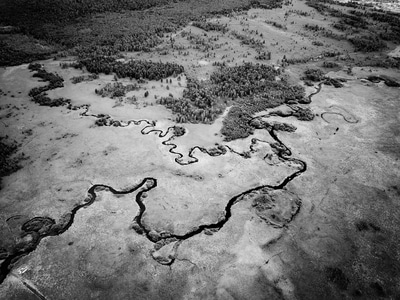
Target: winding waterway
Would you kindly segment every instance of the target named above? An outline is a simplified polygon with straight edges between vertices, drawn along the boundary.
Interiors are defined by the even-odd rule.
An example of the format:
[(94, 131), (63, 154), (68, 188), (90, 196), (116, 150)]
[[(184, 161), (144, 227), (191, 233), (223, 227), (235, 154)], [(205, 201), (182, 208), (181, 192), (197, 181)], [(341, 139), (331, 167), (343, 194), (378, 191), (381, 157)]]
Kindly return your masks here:
[[(183, 234), (175, 234), (171, 232), (158, 233), (143, 222), (143, 216), (146, 210), (143, 194), (149, 192), (157, 187), (157, 179), (150, 177), (144, 178), (140, 183), (128, 190), (119, 191), (110, 186), (102, 184), (95, 184), (89, 188), (87, 197), (82, 204), (75, 206), (67, 216), (65, 220), (62, 224), (57, 224), (54, 219), (46, 217), (35, 217), (24, 223), (21, 228), (30, 238), (30, 242), (26, 245), (8, 256), (1, 264), (0, 269), (0, 285), (10, 272), (13, 266), (19, 259), (35, 250), (44, 237), (55, 236), (62, 234), (70, 228), (74, 222), (76, 214), (82, 208), (88, 207), (96, 201), (97, 195), (96, 191), (101, 190), (106, 190), (115, 195), (125, 195), (138, 191), (135, 200), (139, 208), (138, 214), (134, 217), (132, 227), (137, 233), (143, 235), (151, 242), (155, 244), (155, 249), (158, 249), (169, 243), (176, 242), (173, 248), (175, 253), (180, 243), (207, 230), (218, 231), (228, 222), (232, 215), (232, 208), (238, 201), (244, 195), (267, 188), (277, 190), (282, 189), (295, 178), (307, 170), (307, 164), (303, 161), (299, 159), (290, 157), (292, 154), (290, 150), (279, 138), (273, 128), (266, 128), (266, 130), (275, 142), (274, 148), (277, 154), (283, 161), (292, 162), (298, 165), (299, 169), (288, 176), (278, 185), (262, 185), (245, 191), (235, 196), (228, 201), (224, 210), (224, 214), (218, 221), (213, 223), (201, 224), (187, 232)], [(158, 134), (158, 138), (165, 138), (170, 132), (174, 132), (169, 138), (161, 143), (170, 147), (169, 152), (177, 156), (175, 162), (182, 165), (186, 165), (197, 162), (198, 158), (193, 155), (196, 149), (211, 156), (218, 156), (223, 155), (228, 151), (211, 152), (205, 148), (197, 146), (190, 149), (188, 155), (192, 160), (185, 162), (181, 160), (185, 155), (174, 150), (178, 147), (172, 141), (176, 136), (174, 125), (163, 131), (155, 128), (155, 122), (146, 120), (131, 120), (126, 122), (120, 121), (111, 121), (107, 126), (127, 127), (131, 124), (138, 125), (144, 123), (148, 124), (140, 130), (142, 134), (146, 135), (152, 132)], [(81, 115), (89, 117), (102, 118), (111, 118), (104, 114), (97, 115), (89, 114), (89, 105), (78, 107), (86, 109)], [(158, 260), (153, 256), (160, 264), (167, 265), (173, 264), (175, 260), (175, 254), (164, 260)], [(310, 102), (312, 97), (320, 92), (322, 84), (319, 84), (315, 92), (307, 97)], [(233, 153), (243, 156), (243, 154), (235, 151), (228, 146), (224, 146)], [(254, 143), (262, 140), (252, 139), (250, 150), (253, 151), (252, 147)]]

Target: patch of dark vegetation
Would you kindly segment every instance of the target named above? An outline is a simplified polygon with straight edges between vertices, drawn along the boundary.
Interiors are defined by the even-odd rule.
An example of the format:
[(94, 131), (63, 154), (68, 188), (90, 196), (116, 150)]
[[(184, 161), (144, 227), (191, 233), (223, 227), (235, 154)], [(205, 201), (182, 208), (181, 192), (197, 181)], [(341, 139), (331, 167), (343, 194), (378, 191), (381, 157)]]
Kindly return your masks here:
[(321, 26), (314, 24), (305, 24), (304, 27), (307, 30), (316, 32), (320, 33), (324, 36), (328, 38), (331, 38), (337, 40), (341, 40), (345, 39), (345, 36), (340, 34), (335, 33), (331, 30)]
[(42, 106), (55, 107), (70, 105), (71, 101), (70, 99), (62, 98), (63, 97), (52, 99), (49, 97), (48, 97), (46, 93), (44, 93), (35, 96), (31, 98), (33, 102), (34, 102)]
[(268, 9), (281, 8), (282, 8), (283, 4), (284, 4), (288, 1), (283, 1), (279, 0), (277, 1), (271, 0), (251, 0), (250, 3), (250, 5), (251, 7)]
[(302, 107), (298, 106), (299, 107), (295, 107), (295, 111), (291, 114), (299, 120), (304, 121), (311, 121), (314, 119), (315, 115), (310, 108), (306, 107)]
[[(319, 12), (324, 15), (329, 15), (340, 20), (332, 24), (333, 27), (345, 33), (342, 37), (352, 43), (356, 51), (367, 52), (376, 52), (387, 48), (385, 41), (390, 41), (396, 43), (400, 40), (400, 15), (395, 13), (378, 11), (365, 5), (360, 5), (355, 2), (343, 3), (336, 1), (326, 0), (322, 1), (318, 0), (308, 0), (306, 4), (311, 7), (315, 8)], [(357, 8), (352, 10), (348, 9), (344, 11), (332, 7), (331, 4), (340, 5)], [(306, 26), (306, 28), (319, 31), (325, 31), (317, 26)]]
[(400, 67), (400, 59), (397, 59), (381, 53), (380, 55), (374, 55), (370, 54), (365, 56), (362, 61), (359, 61), (355, 63), (357, 64), (355, 65), (364, 67), (365, 66), (375, 67), (384, 68), (395, 68), (399, 69)]
[(33, 77), (36, 77), (42, 79), (42, 81), (47, 82), (49, 82), (49, 89), (53, 89), (61, 87), (63, 87), (63, 82), (64, 82), (63, 78), (56, 74), (48, 72), (47, 71), (43, 69), (39, 69), (33, 75)]
[(378, 34), (383, 39), (389, 41), (398, 41), (400, 38), (400, 15), (396, 13), (391, 12), (387, 12), (372, 10), (365, 10), (359, 11), (361, 10), (350, 10), (349, 12), (354, 15), (365, 19), (369, 19), (379, 23), (381, 23)]
[(285, 17), (287, 17), (291, 14), (295, 14), (301, 16), (307, 17), (310, 16), (310, 13), (305, 11), (299, 10), (294, 10), (290, 9), (289, 11), (285, 13)]
[(101, 114), (96, 116), (97, 118), (95, 122), (95, 125), (98, 126), (112, 126), (117, 127), (121, 126), (121, 123), (118, 121), (113, 119), (108, 115)]
[(273, 21), (265, 21), (265, 23), (269, 24), (279, 29), (286, 30), (287, 30), (287, 29), (286, 25), (284, 25), (280, 23)]
[(113, 83), (107, 83), (105, 86), (98, 90), (97, 88), (94, 93), (103, 97), (109, 97), (113, 99), (116, 98), (125, 96), (127, 92), (139, 90), (139, 86), (136, 84), (132, 84), (124, 85), (120, 82), (117, 82)]
[[(283, 0), (236, 0), (222, 1), (206, 0), (202, 1), (192, 0), (181, 1), (175, 0), (153, 0), (149, 1), (137, 0), (108, 1), (80, 0), (55, 1), (46, 0), (42, 1), (36, 0), (2, 0), (0, 4), (0, 18), (4, 24), (19, 27), (22, 33), (51, 43), (59, 48), (68, 49), (64, 54), (79, 55), (83, 57), (101, 55), (115, 55), (122, 51), (148, 51), (160, 43), (165, 34), (173, 32), (186, 25), (191, 21), (200, 21), (213, 15), (229, 14), (233, 11), (247, 10), (253, 7), (273, 8), (282, 6)], [(21, 57), (8, 52), (8, 48), (0, 47), (1, 51), (7, 58), (3, 64), (13, 64), (29, 58), (30, 47), (21, 50)], [(54, 51), (47, 50), (43, 57)], [(35, 56), (34, 60), (40, 58)]]
[(215, 85), (213, 93), (218, 97), (225, 97), (235, 99), (239, 97), (243, 98), (260, 94), (266, 94), (270, 92), (272, 88), (282, 85), (274, 79), (276, 76), (281, 75), (279, 71), (270, 66), (262, 64), (255, 64), (247, 63), (243, 65), (235, 67), (224, 67), (210, 75), (210, 80), (213, 85)]
[(371, 222), (368, 222), (364, 220), (361, 220), (357, 222), (356, 221), (355, 225), (358, 231), (368, 231), (372, 230), (376, 232), (379, 231), (381, 231), (381, 229), (380, 227), (376, 225)]
[(43, 42), (34, 39), (20, 34), (8, 34), (6, 35), (0, 34), (0, 66), (19, 65), (19, 64), (28, 63), (32, 61), (45, 59), (49, 57), (49, 55), (55, 53), (56, 49), (50, 45), (43, 46)]
[(327, 68), (337, 68), (341, 66), (337, 63), (332, 61), (324, 61), (322, 67)]
[(43, 93), (49, 90), (62, 87), (64, 86), (63, 82), (64, 82), (63, 78), (56, 74), (47, 72), (47, 71), (43, 69), (41, 65), (40, 65), (36, 63), (35, 64), (31, 64), (27, 67), (31, 70), (35, 71), (35, 72), (32, 77), (36, 77), (41, 79), (45, 82), (49, 82), (49, 84), (45, 86), (41, 87), (36, 87), (30, 90), (29, 95), (29, 96), (33, 98), (38, 97)]
[(173, 129), (174, 136), (179, 137), (179, 136), (183, 136), (185, 133), (186, 132), (184, 127), (178, 126), (174, 126)]
[(229, 111), (227, 115), (223, 121), (223, 126), (221, 132), (225, 137), (225, 141), (232, 141), (232, 140), (245, 138), (253, 134), (254, 129), (249, 123), (251, 119), (251, 115), (247, 113), (244, 109), (239, 106), (233, 106)]
[[(9, 23), (16, 23), (24, 29), (24, 25), (32, 24), (34, 21), (38, 24), (41, 18), (47, 18), (43, 21), (58, 23), (67, 21), (97, 13), (108, 12), (116, 12), (124, 10), (139, 10), (148, 9), (152, 7), (172, 3), (168, 0), (150, 0), (146, 1), (138, 0), (123, 0), (117, 1), (95, 0), (84, 0), (86, 1), (73, 0), (53, 1), (49, 0), (37, 1), (20, 0), (18, 1), (19, 10), (11, 6), (18, 4), (10, 1), (2, 1), (2, 8), (4, 13), (8, 15), (3, 15)], [(26, 13), (30, 13), (32, 20), (22, 20)]]
[(335, 3), (332, 1), (321, 1), (313, 0), (309, 0), (305, 3), (309, 6), (315, 9), (320, 13), (323, 15), (329, 14), (334, 15), (338, 15), (342, 13), (338, 10), (334, 9), (324, 3)]
[(369, 81), (377, 83), (381, 81), (384, 81), (385, 84), (390, 87), (400, 87), (400, 83), (398, 82), (394, 79), (388, 76), (384, 75), (370, 75), (372, 76), (368, 76), (367, 80), (368, 78)]
[(335, 25), (339, 25), (337, 26), (335, 26), (338, 30), (339, 28), (338, 26), (343, 25), (346, 29), (346, 27), (352, 29), (352, 30), (356, 29), (367, 29), (369, 24), (369, 23), (366, 19), (361, 16), (344, 14), (341, 14), (341, 20)]
[(224, 33), (228, 32), (227, 25), (222, 25), (220, 24), (203, 21), (196, 21), (191, 24), (196, 27), (197, 27), (206, 31), (218, 31)]
[(271, 52), (269, 51), (258, 51), (258, 53), (255, 57), (256, 60), (271, 60)]
[(184, 72), (183, 66), (173, 63), (168, 63), (156, 62), (141, 60), (131, 60), (124, 63), (112, 57), (102, 56), (92, 56), (92, 57), (80, 60), (80, 65), (84, 66), (89, 72), (97, 74), (101, 73), (108, 74), (115, 73), (118, 78), (131, 78), (139, 80), (143, 79), (154, 80), (160, 80), (172, 76), (176, 76)]
[(336, 88), (340, 88), (344, 86), (343, 83), (344, 82), (348, 81), (347, 80), (343, 78), (332, 78), (328, 77), (324, 80), (324, 84), (327, 85), (331, 85), (335, 87)]
[(301, 79), (306, 80), (310, 80), (314, 82), (323, 81), (321, 80), (325, 79), (325, 73), (320, 69), (307, 69), (304, 73), (304, 77)]
[(5, 137), (0, 136), (0, 190), (2, 187), (1, 188), (1, 183), (2, 177), (3, 177), (7, 176), (21, 168), (22, 167), (18, 164), (22, 157), (16, 157), (15, 154), (17, 151), (18, 147), (16, 143), (17, 142), (12, 142), (10, 141)]
[(217, 146), (208, 149), (207, 151), (209, 155), (213, 156), (217, 156), (226, 154), (227, 153), (227, 149), (224, 145), (218, 144), (215, 145)]
[(76, 61), (72, 62), (61, 62), (60, 64), (60, 68), (63, 69), (74, 68), (78, 69), (82, 69), (84, 67), (80, 62)]
[[(312, 56), (307, 57), (291, 58), (286, 58), (286, 56), (284, 56), (283, 60), (282, 58), (282, 63), (289, 64), (289, 65), (298, 64), (302, 64), (306, 63), (310, 61), (313, 61), (317, 58)], [(324, 51), (318, 58), (318, 59), (322, 57), (329, 58), (337, 57), (341, 55), (342, 55), (342, 53), (337, 51)]]
[(162, 104), (173, 112), (176, 116), (175, 120), (179, 123), (211, 123), (223, 112), (224, 104), (223, 102), (219, 101), (212, 90), (207, 84), (199, 82), (196, 80), (188, 78), (187, 88), (184, 90), (182, 98), (166, 97), (157, 100), (157, 103)]
[[(211, 74), (209, 82), (200, 82), (192, 79), (188, 79), (188, 85), (186, 90), (184, 90), (183, 97), (178, 99), (172, 97), (162, 98), (157, 103), (164, 105), (175, 113), (177, 122), (206, 123), (212, 123), (224, 110), (230, 104), (234, 104), (223, 121), (222, 133), (227, 141), (233, 140), (239, 138), (244, 138), (252, 134), (253, 128), (248, 124), (253, 114), (265, 110), (269, 108), (273, 108), (285, 103), (290, 103), (295, 104), (303, 101), (305, 97), (304, 88), (300, 86), (294, 86), (290, 85), (284, 80), (277, 81), (276, 77), (282, 73), (270, 66), (259, 64), (247, 63), (241, 66), (233, 67), (223, 67)], [(303, 117), (299, 110), (298, 114), (301, 119)]]
[(64, 86), (64, 79), (58, 75), (53, 73), (47, 72), (40, 64), (36, 63), (31, 63), (27, 68), (36, 72), (32, 76), (40, 78), (45, 82), (49, 82), (48, 85), (31, 89), (28, 95), (30, 96), (32, 101), (42, 106), (47, 106), (51, 107), (64, 106), (68, 105), (70, 108), (71, 104), (71, 99), (60, 98), (52, 99), (47, 96), (47, 91), (62, 87)]
[[(269, 131), (273, 130), (276, 131), (295, 132), (297, 129), (294, 125), (285, 123), (277, 122), (267, 122), (262, 120), (261, 117), (256, 117), (251, 120), (250, 125), (252, 127), (256, 129), (265, 129)], [(285, 117), (287, 116), (289, 115), (285, 115)]]
[(74, 84), (76, 84), (82, 82), (86, 82), (95, 80), (99, 78), (98, 74), (91, 74), (87, 75), (75, 76), (71, 78), (71, 82)]
[(271, 124), (273, 130), (277, 131), (294, 132), (298, 129), (293, 125), (287, 123), (275, 122)]
[(346, 276), (341, 269), (334, 267), (329, 267), (325, 269), (325, 271), (328, 281), (329, 281), (335, 284), (339, 289), (343, 290), (347, 290), (348, 286), (350, 281), (349, 280)]
[(246, 45), (247, 45), (250, 47), (257, 49), (262, 49), (265, 42), (265, 41), (258, 40), (253, 37), (250, 37), (249, 35), (238, 33), (240, 32), (235, 31), (231, 31), (232, 35), (236, 38), (241, 41), (241, 44)]
[[(307, 86), (312, 86), (315, 84), (312, 82), (321, 82), (321, 80), (324, 84), (333, 86), (337, 88), (343, 87), (343, 82), (345, 82), (348, 80), (341, 78), (332, 78), (325, 76), (325, 74), (321, 69), (315, 68), (311, 68), (313, 69), (308, 69), (304, 72), (304, 76), (302, 78)], [(324, 62), (323, 66), (327, 65), (330, 67), (334, 65), (330, 64), (325, 64)]]
[(373, 52), (378, 51), (384, 49), (388, 48), (387, 47), (386, 43), (381, 40), (378, 36), (369, 34), (371, 35), (366, 35), (356, 36), (348, 39), (354, 46), (356, 51), (367, 52)]
[(318, 41), (314, 41), (313, 40), (312, 45), (319, 46), (323, 46), (324, 44), (322, 42)]
[(37, 71), (42, 70), (42, 66), (43, 67), (40, 63), (31, 63), (28, 65), (28, 69), (32, 71)]

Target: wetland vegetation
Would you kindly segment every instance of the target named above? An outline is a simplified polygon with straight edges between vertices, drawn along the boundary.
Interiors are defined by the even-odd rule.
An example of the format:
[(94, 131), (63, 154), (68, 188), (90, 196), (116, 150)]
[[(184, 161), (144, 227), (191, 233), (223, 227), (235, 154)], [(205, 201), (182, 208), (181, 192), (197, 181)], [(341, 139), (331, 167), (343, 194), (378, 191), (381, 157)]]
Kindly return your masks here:
[(0, 52), (0, 86), (0, 126), (9, 136), (0, 137), (0, 179), (4, 176), (0, 197), (0, 299), (16, 299), (25, 293), (41, 299), (88, 299), (94, 296), (119, 299), (226, 299), (230, 297), (240, 299), (291, 299), (392, 298), (399, 293), (396, 274), (398, 244), (398, 217), (394, 204), (399, 195), (396, 128), (400, 59), (387, 55), (399, 42), (399, 15), (384, 12), (351, 2), (286, 0), (123, 0), (114, 2), (87, 0), (0, 0)]

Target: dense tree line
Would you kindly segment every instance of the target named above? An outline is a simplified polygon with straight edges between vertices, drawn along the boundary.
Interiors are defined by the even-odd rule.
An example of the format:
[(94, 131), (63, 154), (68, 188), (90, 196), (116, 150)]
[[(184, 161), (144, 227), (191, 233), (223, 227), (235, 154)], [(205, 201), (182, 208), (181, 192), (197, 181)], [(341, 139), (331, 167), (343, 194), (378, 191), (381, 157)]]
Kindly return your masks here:
[(114, 57), (100, 56), (93, 57), (80, 60), (80, 65), (84, 66), (89, 72), (97, 74), (101, 73), (108, 74), (115, 73), (120, 78), (133, 78), (138, 80), (141, 79), (158, 80), (183, 73), (184, 71), (183, 66), (173, 63), (168, 63), (156, 62), (141, 60), (132, 60), (125, 62), (117, 61)]
[(349, 40), (354, 46), (356, 51), (369, 52), (380, 51), (378, 50), (386, 49), (387, 47), (386, 43), (381, 40), (378, 36), (370, 34), (371, 35), (354, 36), (356, 37), (349, 38)]
[(224, 104), (217, 98), (210, 87), (203, 83), (200, 83), (194, 79), (188, 78), (188, 84), (186, 89), (184, 90), (182, 98), (164, 97), (158, 100), (157, 103), (161, 104), (172, 110), (172, 111), (176, 116), (175, 120), (179, 123), (212, 123), (223, 111)]
[(63, 82), (64, 82), (63, 78), (56, 74), (47, 72), (46, 70), (42, 69), (42, 65), (35, 63), (37, 64), (31, 64), (27, 67), (31, 70), (35, 71), (35, 72), (32, 77), (36, 77), (41, 79), (46, 82), (49, 82), (49, 84), (45, 86), (33, 88), (29, 93), (29, 96), (34, 98), (47, 91), (50, 90), (64, 86)]
[(196, 27), (197, 27), (206, 31), (218, 31), (224, 33), (228, 32), (227, 25), (222, 25), (220, 24), (203, 21), (195, 21), (191, 24)]
[(30, 96), (32, 101), (40, 105), (44, 106), (48, 106), (52, 107), (57, 106), (71, 105), (71, 100), (63, 98), (52, 99), (47, 96), (46, 92), (53, 89), (59, 88), (64, 86), (64, 79), (58, 75), (53, 73), (48, 72), (41, 67), (43, 66), (38, 63), (31, 63), (27, 68), (35, 72), (32, 77), (36, 77), (42, 79), (42, 81), (49, 82), (48, 85), (31, 89), (28, 95)]
[(390, 12), (368, 11), (362, 11), (352, 10), (349, 12), (359, 17), (367, 18), (375, 21), (381, 23), (382, 29), (379, 33), (380, 38), (384, 40), (396, 42), (400, 40), (400, 14)]
[[(325, 27), (314, 24), (305, 24), (304, 27), (307, 30), (318, 32), (322, 34), (323, 36), (337, 40), (341, 40), (345, 39), (345, 36), (340, 34), (335, 33), (331, 30), (325, 28)], [(345, 25), (337, 23), (336, 23), (332, 25), (334, 26), (332, 27), (341, 26), (345, 26)], [(340, 30), (342, 29), (336, 28)]]
[(211, 82), (216, 85), (214, 93), (216, 96), (223, 97), (228, 97), (234, 99), (238, 97), (252, 96), (252, 95), (269, 91), (275, 79), (280, 73), (272, 67), (264, 64), (257, 64), (245, 63), (244, 65), (233, 67), (224, 67), (213, 73), (210, 77)]
[(92, 81), (97, 79), (99, 78), (98, 74), (91, 74), (87, 75), (75, 76), (71, 78), (71, 82), (74, 84), (76, 84), (82, 82)]
[(37, 60), (41, 60), (45, 59), (54, 52), (53, 50), (43, 51), (38, 52), (28, 51), (24, 51), (19, 49), (15, 49), (9, 45), (6, 41), (0, 39), (0, 66), (18, 65), (21, 64), (26, 63)]

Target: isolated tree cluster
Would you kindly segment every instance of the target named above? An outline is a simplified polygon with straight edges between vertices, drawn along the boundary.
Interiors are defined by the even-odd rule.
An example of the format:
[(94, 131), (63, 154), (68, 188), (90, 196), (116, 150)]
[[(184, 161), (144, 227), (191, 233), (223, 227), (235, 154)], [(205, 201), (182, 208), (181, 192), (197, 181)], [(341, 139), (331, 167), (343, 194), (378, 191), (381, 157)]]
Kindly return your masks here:
[(158, 103), (164, 105), (176, 115), (176, 121), (183, 123), (187, 122), (196, 123), (212, 123), (224, 110), (229, 105), (233, 105), (223, 122), (222, 133), (227, 141), (250, 136), (254, 129), (249, 123), (253, 114), (286, 103), (303, 103), (305, 96), (304, 88), (298, 85), (290, 85), (284, 80), (276, 80), (282, 73), (271, 66), (260, 64), (247, 63), (243, 65), (232, 67), (222, 66), (210, 76), (210, 81), (200, 82), (189, 78), (187, 87), (184, 91), (182, 98), (166, 97), (159, 99)]
[(86, 67), (89, 72), (97, 74), (101, 73), (108, 74), (115, 73), (120, 78), (133, 78), (138, 80), (143, 79), (154, 80), (158, 80), (183, 73), (184, 71), (183, 66), (173, 63), (168, 63), (156, 62), (141, 60), (131, 60), (127, 62), (123, 62), (117, 61), (114, 57), (104, 56), (96, 56), (90, 58), (84, 59), (80, 61), (82, 65)]

